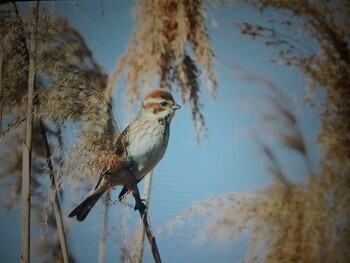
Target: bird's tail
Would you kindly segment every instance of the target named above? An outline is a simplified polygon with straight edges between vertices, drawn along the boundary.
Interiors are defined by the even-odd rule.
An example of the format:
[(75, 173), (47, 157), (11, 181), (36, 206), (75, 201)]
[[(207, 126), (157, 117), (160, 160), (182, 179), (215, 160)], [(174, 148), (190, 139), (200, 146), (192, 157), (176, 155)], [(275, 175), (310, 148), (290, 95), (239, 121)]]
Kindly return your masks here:
[(79, 204), (68, 216), (68, 217), (72, 217), (76, 216), (78, 221), (83, 221), (89, 213), (92, 208), (96, 203), (100, 197), (101, 197), (104, 192), (98, 192), (90, 195)]

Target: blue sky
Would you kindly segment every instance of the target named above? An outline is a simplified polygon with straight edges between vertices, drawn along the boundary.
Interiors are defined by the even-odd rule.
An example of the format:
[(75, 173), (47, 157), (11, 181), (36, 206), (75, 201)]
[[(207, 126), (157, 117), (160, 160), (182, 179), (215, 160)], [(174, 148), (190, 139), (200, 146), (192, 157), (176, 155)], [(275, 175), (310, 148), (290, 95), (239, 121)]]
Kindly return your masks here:
[[(298, 156), (279, 145), (268, 125), (262, 120), (261, 115), (271, 109), (269, 102), (266, 98), (269, 93), (261, 85), (242, 81), (236, 67), (238, 65), (257, 75), (273, 80), (290, 99), (292, 108), (296, 113), (312, 156), (313, 169), (317, 168), (317, 150), (315, 140), (319, 125), (319, 119), (307, 106), (304, 101), (307, 79), (295, 68), (269, 62), (274, 56), (274, 50), (263, 45), (261, 41), (255, 41), (239, 34), (233, 23), (247, 20), (257, 22), (266, 21), (255, 11), (241, 5), (233, 6), (209, 6), (208, 11), (208, 30), (216, 57), (216, 67), (219, 79), (218, 99), (213, 103), (207, 91), (203, 87), (201, 100), (205, 106), (203, 111), (208, 129), (208, 138), (199, 144), (195, 143), (189, 106), (185, 105), (177, 113), (171, 125), (171, 136), (166, 155), (156, 168), (153, 179), (150, 210), (151, 224), (155, 230), (164, 226), (166, 222), (195, 202), (217, 194), (232, 192), (245, 192), (259, 189), (271, 183), (271, 176), (266, 172), (264, 159), (256, 143), (249, 134), (254, 129), (260, 136), (273, 144), (290, 179), (299, 182), (304, 182), (305, 171)], [(101, 13), (99, 1), (77, 1), (77, 8), (70, 2), (62, 1), (54, 4), (58, 14), (67, 17), (71, 25), (80, 31), (93, 53), (94, 57), (107, 73), (111, 72), (115, 66), (118, 58), (122, 55), (130, 38), (135, 21), (132, 17), (131, 11), (134, 1), (103, 1), (104, 17)], [(246, 240), (225, 245), (212, 243), (202, 244), (192, 244), (195, 235), (193, 226), (188, 225), (172, 234), (167, 233), (156, 237), (163, 262), (237, 262), (244, 259)], [(69, 245), (79, 262), (96, 262), (102, 221), (102, 206), (98, 206), (84, 222), (75, 224), (69, 234)], [(0, 258), (8, 258), (7, 262), (17, 261), (20, 247), (20, 212), (0, 212), (1, 225), (9, 225), (12, 235), (8, 235), (7, 229), (0, 229), (1, 245)], [(118, 246), (122, 240), (121, 221), (126, 220), (132, 225), (137, 223), (138, 214), (129, 209), (114, 206), (110, 212), (110, 227), (117, 229), (108, 243), (108, 262), (118, 262)], [(66, 202), (62, 210), (64, 214), (68, 214), (72, 208), (71, 202)], [(145, 262), (152, 262), (147, 244), (145, 250)], [(121, 109), (116, 107), (115, 112), (119, 119), (123, 119)], [(118, 194), (118, 190), (113, 193), (113, 198)], [(179, 95), (174, 94), (180, 104)], [(45, 3), (47, 9), (52, 3)], [(196, 225), (195, 221), (190, 224)]]

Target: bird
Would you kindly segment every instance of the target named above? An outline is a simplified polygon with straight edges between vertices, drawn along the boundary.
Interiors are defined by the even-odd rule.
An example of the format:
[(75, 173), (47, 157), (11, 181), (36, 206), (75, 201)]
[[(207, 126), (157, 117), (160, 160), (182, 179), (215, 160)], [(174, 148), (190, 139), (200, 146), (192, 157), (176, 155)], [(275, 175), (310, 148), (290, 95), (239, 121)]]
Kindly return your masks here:
[(90, 192), (86, 198), (67, 216), (70, 217), (76, 216), (78, 221), (83, 221), (101, 196), (106, 192), (118, 185), (123, 186), (118, 198), (120, 201), (128, 192), (132, 191), (136, 200), (135, 210), (146, 208), (142, 201), (136, 193), (138, 193), (137, 185), (159, 162), (163, 157), (166, 151), (169, 139), (170, 131), (170, 124), (175, 114), (176, 110), (182, 108), (175, 101), (168, 89), (161, 88), (153, 90), (147, 94), (141, 104), (139, 112), (134, 121), (132, 121), (118, 137), (114, 146), (114, 153), (125, 160), (122, 164), (102, 172), (96, 185)]

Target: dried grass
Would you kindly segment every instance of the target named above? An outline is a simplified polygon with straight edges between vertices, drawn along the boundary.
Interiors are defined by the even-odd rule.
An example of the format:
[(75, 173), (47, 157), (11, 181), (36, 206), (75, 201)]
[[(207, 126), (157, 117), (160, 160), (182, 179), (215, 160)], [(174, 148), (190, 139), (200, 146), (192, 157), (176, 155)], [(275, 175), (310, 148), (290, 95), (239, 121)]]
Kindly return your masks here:
[(26, 92), (28, 78), (29, 60), (29, 53), (24, 41), (24, 36), (26, 33), (28, 38), (28, 32), (24, 32), (23, 22), (19, 17), (17, 9), (11, 6), (6, 6), (6, 8), (2, 8), (1, 11), (2, 19), (0, 19), (0, 29), (1, 43), (3, 51), (3, 64), (7, 66), (3, 70), (3, 95), (3, 106), (4, 114), (10, 111), (13, 105), (18, 105), (21, 101)]
[[(171, 229), (198, 215), (202, 215), (208, 218), (199, 234), (205, 240), (214, 239), (226, 241), (236, 237), (240, 233), (247, 233), (250, 237), (250, 247), (245, 262), (345, 262), (349, 261), (350, 231), (349, 217), (350, 213), (350, 179), (350, 137), (350, 98), (349, 87), (350, 81), (349, 18), (350, 4), (346, 1), (283, 1), (265, 0), (261, 1), (247, 0), (246, 2), (257, 8), (261, 13), (270, 15), (271, 27), (244, 22), (236, 24), (241, 32), (255, 38), (266, 38), (266, 45), (277, 49), (278, 60), (290, 65), (299, 67), (310, 79), (309, 87), (326, 90), (325, 96), (315, 98), (320, 101), (312, 101), (312, 105), (322, 105), (320, 113), (322, 124), (318, 138), (322, 151), (321, 174), (317, 175), (310, 169), (306, 176), (308, 180), (306, 184), (291, 183), (283, 172), (274, 152), (270, 147), (257, 140), (266, 158), (270, 163), (270, 172), (275, 180), (271, 186), (260, 191), (238, 195), (234, 193), (213, 197), (195, 204), (169, 223)], [(288, 132), (281, 134), (280, 139), (285, 146), (301, 155), (306, 164), (308, 159), (306, 145), (303, 139), (294, 114), (282, 104), (273, 101), (279, 117), (269, 115), (267, 119), (287, 124)], [(300, 32), (317, 43), (320, 50), (315, 52), (297, 40)], [(286, 26), (293, 35), (289, 36), (281, 33), (275, 28)], [(277, 18), (272, 16), (271, 10), (283, 15)], [(253, 75), (248, 80), (257, 80)], [(261, 81), (265, 85), (269, 86), (269, 82)], [(309, 102), (316, 97), (309, 97)]]
[[(39, 220), (46, 216), (49, 231), (56, 231), (56, 226), (51, 211), (45, 208), (51, 199), (50, 194), (42, 187), (45, 181), (41, 175), (46, 171), (46, 160), (38, 127), (40, 121), (46, 123), (50, 144), (50, 150), (54, 153), (51, 157), (55, 174), (60, 172), (61, 177), (57, 179), (59, 190), (62, 186), (62, 181), (74, 176), (73, 164), (79, 163), (87, 170), (106, 168), (119, 162), (111, 151), (114, 141), (119, 134), (119, 130), (111, 112), (111, 99), (102, 92), (107, 82), (107, 77), (97, 63), (93, 60), (92, 55), (81, 35), (68, 24), (66, 20), (55, 16), (52, 11), (42, 11), (39, 19), (37, 43), (37, 65), (35, 69), (37, 76), (37, 88), (34, 100), (33, 154), (32, 179), (31, 191), (32, 195), (32, 214)], [(10, 120), (4, 130), (1, 140), (1, 176), (11, 178), (11, 183), (5, 197), (7, 208), (11, 207), (16, 203), (21, 191), (21, 183), (19, 171), (21, 167), (21, 152), (20, 147), (23, 140), (23, 125), (25, 118), (24, 114), (28, 76), (28, 48), (30, 33), (27, 15), (19, 15), (15, 2), (1, 5), (0, 30), (0, 35), (4, 36), (0, 42), (4, 52), (3, 85), (3, 117)], [(80, 123), (79, 139), (74, 146), (64, 145), (65, 141), (61, 131), (67, 123)], [(61, 260), (57, 240), (46, 240), (43, 252), (52, 260)], [(3, 151), (4, 147), (8, 147), (9, 151)], [(80, 177), (86, 178), (83, 172)], [(64, 159), (70, 161), (63, 164)]]
[[(277, 49), (278, 61), (299, 67), (310, 79), (310, 86), (326, 90), (326, 101), (321, 111), (322, 125), (318, 140), (322, 148), (321, 173), (318, 177), (309, 168), (308, 183), (301, 185), (292, 183), (285, 175), (274, 151), (259, 140), (263, 152), (270, 164), (269, 170), (275, 180), (271, 186), (261, 191), (239, 195), (230, 193), (197, 203), (174, 220), (175, 226), (198, 214), (210, 217), (200, 235), (204, 239), (228, 240), (243, 232), (251, 235), (251, 245), (247, 257), (247, 262), (346, 262), (350, 257), (348, 249), (350, 245), (349, 225), (350, 203), (349, 179), (350, 171), (350, 124), (349, 86), (350, 82), (349, 27), (349, 3), (345, 1), (302, 1), (246, 0), (261, 12), (271, 9), (287, 13), (279, 23), (291, 29), (292, 34), (305, 34), (318, 43), (319, 50), (315, 52), (296, 39), (277, 31), (274, 23), (269, 27), (244, 22), (237, 25), (241, 33), (266, 39), (266, 45)], [(36, 95), (38, 102), (35, 113), (38, 119), (48, 121), (55, 120), (59, 125), (69, 120), (84, 121), (79, 139), (70, 151), (69, 160), (62, 169), (66, 172), (78, 163), (83, 170), (70, 170), (72, 177), (82, 177), (117, 164), (121, 161), (111, 151), (111, 146), (118, 135), (118, 129), (110, 111), (110, 95), (123, 74), (127, 82), (127, 106), (141, 99), (141, 93), (155, 86), (171, 89), (174, 83), (178, 85), (183, 100), (191, 106), (197, 138), (201, 138), (205, 125), (200, 98), (200, 83), (207, 78), (210, 92), (214, 98), (217, 84), (214, 68), (214, 58), (204, 24), (205, 9), (201, 1), (154, 1), (138, 1), (135, 12), (139, 20), (127, 51), (108, 81), (106, 76), (91, 57), (91, 53), (80, 34), (69, 26), (68, 22), (49, 13), (39, 20), (38, 59), (37, 73), (40, 77), (40, 89)], [(30, 34), (25, 17), (20, 18), (15, 4), (1, 5), (0, 32), (4, 66), (3, 78), (4, 114), (16, 115), (7, 131), (20, 131), (22, 122), (28, 71), (28, 52), (26, 42)], [(280, 134), (280, 139), (285, 146), (301, 155), (306, 160), (307, 150), (295, 117), (291, 111), (283, 105), (275, 104), (278, 116), (271, 118), (287, 124), (289, 130)], [(33, 187), (37, 196), (33, 208), (42, 211), (42, 202), (48, 196), (40, 192), (40, 181), (34, 180)], [(1, 166), (7, 175), (15, 174), (14, 166)], [(20, 180), (15, 180), (13, 193), (16, 198), (20, 190)], [(18, 145), (8, 140), (10, 147), (17, 149)], [(38, 145), (37, 150), (39, 159), (43, 156)], [(15, 150), (13, 159), (17, 161), (19, 153)], [(294, 17), (300, 19), (304, 23), (294, 23)], [(44, 169), (36, 166), (37, 174)], [(7, 141), (6, 135), (1, 143)], [(37, 141), (34, 137), (34, 149)]]
[[(343, 250), (341, 255), (335, 255), (333, 250), (334, 242), (338, 242), (336, 238), (329, 238), (327, 233), (332, 233), (334, 226), (339, 218), (333, 216), (329, 203), (329, 197), (322, 178), (311, 171), (305, 175), (309, 179), (306, 184), (295, 183), (284, 173), (283, 166), (274, 150), (262, 141), (257, 135), (255, 139), (268, 163), (267, 168), (273, 179), (273, 184), (261, 190), (247, 193), (231, 193), (213, 196), (205, 200), (195, 203), (188, 209), (171, 220), (167, 225), (164, 231), (172, 231), (195, 217), (202, 216), (206, 218), (203, 223), (198, 225), (197, 240), (201, 242), (214, 241), (227, 243), (244, 235), (250, 236), (250, 243), (245, 262), (321, 262), (324, 258), (328, 262), (346, 257), (348, 252)], [(279, 120), (284, 131), (291, 133), (280, 138), (282, 144), (301, 155), (305, 164), (308, 158), (304, 139), (301, 135), (296, 116), (291, 109), (278, 107), (280, 101), (274, 100), (276, 113), (272, 119), (274, 123)], [(285, 137), (298, 138), (296, 142), (289, 142)], [(286, 128), (285, 123), (290, 123)]]
[[(279, 55), (284, 55), (284, 62), (298, 66), (310, 79), (309, 87), (316, 89), (324, 89), (325, 94), (320, 113), (322, 122), (318, 139), (323, 155), (321, 162), (322, 174), (320, 179), (323, 193), (327, 198), (321, 198), (326, 206), (328, 217), (323, 223), (325, 228), (323, 239), (326, 244), (322, 255), (326, 254), (322, 259), (327, 262), (343, 262), (348, 260), (350, 256), (346, 248), (350, 246), (350, 240), (349, 236), (350, 228), (349, 220), (350, 210), (349, 204), (350, 198), (349, 184), (350, 168), (349, 158), (350, 154), (350, 101), (349, 87), (350, 83), (350, 58), (349, 39), (350, 31), (348, 26), (350, 6), (347, 1), (302, 2), (285, 1), (274, 1), (266, 0), (262, 1), (249, 1), (263, 12), (269, 8), (286, 14), (284, 19), (276, 20), (281, 24), (286, 25), (294, 35), (288, 39), (280, 34), (274, 28), (254, 27), (250, 28), (258, 28), (258, 35), (268, 39), (266, 43), (279, 50)], [(297, 52), (297, 48), (291, 40), (296, 39), (300, 32), (316, 42), (319, 49), (315, 51), (307, 50), (309, 54)], [(296, 30), (294, 16), (302, 21), (301, 26)], [(250, 30), (246, 28), (243, 33), (250, 35)], [(312, 105), (321, 105), (318, 101)], [(290, 143), (290, 137), (285, 141)], [(258, 36), (254, 31), (253, 37)], [(314, 224), (320, 223), (315, 219)]]
[(134, 14), (138, 19), (137, 24), (126, 52), (119, 60), (117, 67), (111, 75), (108, 82), (107, 90), (110, 94), (116, 87), (118, 81), (124, 74), (127, 84), (127, 88), (125, 92), (127, 112), (130, 112), (130, 107), (140, 100), (142, 92), (146, 92), (154, 87), (171, 88), (171, 84), (177, 84), (180, 88), (181, 96), (184, 102), (189, 104), (192, 110), (192, 116), (197, 142), (201, 139), (205, 130), (205, 122), (202, 113), (202, 105), (199, 100), (200, 87), (198, 83), (206, 79), (210, 94), (215, 98), (217, 79), (214, 67), (214, 56), (205, 26), (205, 9), (202, 1), (192, 1), (184, 0), (180, 1), (170, 0), (152, 0), (150, 1), (138, 1), (134, 10)]
[[(82, 36), (68, 24), (66, 20), (55, 16), (52, 11), (48, 11), (40, 17), (38, 29), (38, 61), (36, 70), (39, 81), (39, 88), (36, 93), (35, 118), (49, 124), (53, 122), (59, 125), (63, 125), (68, 121), (80, 122), (84, 124), (77, 144), (68, 150), (74, 150), (70, 153), (76, 162), (80, 156), (85, 162), (85, 168), (93, 163), (92, 158), (98, 156), (97, 165), (102, 166), (102, 158), (107, 157), (111, 159), (111, 148), (119, 132), (116, 122), (111, 112), (111, 98), (103, 94), (108, 79), (99, 66), (92, 58), (91, 52), (86, 45)], [(16, 68), (6, 67), (4, 74), (4, 95), (6, 99), (4, 104), (5, 114), (14, 115), (14, 105), (18, 105), (18, 115), (9, 124), (4, 133), (14, 130), (25, 118), (22, 111), (25, 94), (21, 89), (25, 84), (27, 72), (26, 73), (28, 52), (26, 48), (26, 40), (29, 35), (26, 25), (27, 16), (19, 17), (14, 4), (12, 9), (8, 7), (9, 17), (1, 21), (4, 26), (1, 33), (5, 36), (4, 43), (5, 49), (4, 64), (16, 65)], [(20, 50), (12, 48), (21, 46), (13, 43), (22, 43), (24, 47)], [(19, 83), (18, 79), (22, 78), (23, 82)], [(95, 154), (86, 159), (91, 153)], [(5, 11), (8, 5), (4, 5)], [(67, 163), (64, 167), (70, 167)], [(67, 168), (64, 172), (68, 172)]]
[[(273, 179), (273, 184), (265, 189), (249, 193), (238, 194), (232, 193), (215, 196), (196, 203), (168, 223), (166, 230), (173, 230), (196, 216), (200, 215), (205, 217), (204, 225), (199, 225), (197, 239), (201, 241), (215, 240), (223, 242), (236, 239), (243, 234), (249, 235), (250, 239), (249, 250), (246, 255), (246, 262), (344, 262), (350, 255), (343, 242), (347, 242), (348, 235), (344, 232), (348, 226), (347, 220), (344, 216), (349, 212), (348, 200), (346, 196), (334, 195), (325, 179), (325, 174), (331, 172), (323, 168), (321, 175), (316, 175), (312, 170), (308, 161), (310, 157), (296, 117), (291, 108), (289, 100), (274, 83), (266, 79), (244, 71), (241, 78), (252, 83), (262, 85), (272, 94), (267, 98), (273, 112), (263, 114), (264, 121), (272, 125), (279, 136), (277, 137), (284, 146), (300, 155), (309, 172), (305, 176), (308, 180), (306, 184), (293, 183), (284, 172), (277, 153), (258, 136), (254, 134), (254, 138), (268, 162), (267, 168)], [(346, 185), (340, 185), (340, 179), (337, 186), (343, 195), (345, 192), (339, 188), (346, 189)], [(338, 209), (343, 209), (342, 213), (333, 213)]]
[[(40, 102), (36, 112), (36, 117), (42, 120), (49, 121), (55, 121), (62, 124), (69, 119), (83, 124), (78, 136), (77, 140), (72, 146), (65, 149), (67, 155), (64, 162), (61, 166), (60, 174), (65, 173), (70, 178), (88, 178), (88, 175), (95, 175), (121, 161), (114, 153), (113, 148), (115, 141), (120, 133), (111, 110), (111, 102), (107, 99), (101, 91), (89, 86), (88, 81), (83, 77), (79, 78), (79, 73), (76, 76), (69, 79), (62, 85), (53, 84), (51, 88), (38, 94)], [(75, 85), (77, 81), (79, 85)]]

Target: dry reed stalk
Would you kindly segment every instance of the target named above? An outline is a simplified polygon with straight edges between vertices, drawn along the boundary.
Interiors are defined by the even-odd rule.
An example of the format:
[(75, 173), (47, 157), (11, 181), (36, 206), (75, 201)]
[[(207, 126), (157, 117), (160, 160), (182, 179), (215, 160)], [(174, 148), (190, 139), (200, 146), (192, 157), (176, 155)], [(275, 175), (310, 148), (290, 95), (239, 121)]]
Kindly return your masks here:
[(110, 191), (108, 191), (108, 193), (103, 197), (104, 203), (104, 211), (103, 216), (104, 214), (103, 222), (102, 233), (99, 245), (98, 262), (99, 263), (105, 263), (106, 257), (106, 245), (108, 229), (108, 213), (109, 205), (107, 202), (110, 198)]
[(56, 186), (56, 182), (54, 174), (52, 161), (51, 158), (51, 152), (44, 124), (40, 120), (40, 130), (43, 140), (45, 151), (46, 152), (47, 166), (50, 179), (50, 186), (52, 193), (53, 197), (52, 204), (53, 202), (54, 213), (56, 221), (57, 230), (61, 248), (63, 261), (65, 263), (70, 263), (69, 257), (64, 225), (62, 218), (61, 208), (59, 198), (57, 192), (58, 187)]
[[(35, 89), (34, 117), (40, 121), (47, 122), (51, 125), (59, 127), (69, 120), (83, 121), (90, 124), (84, 127), (81, 139), (86, 138), (85, 145), (79, 144), (80, 153), (71, 153), (77, 157), (82, 154), (86, 162), (81, 162), (83, 167), (101, 169), (107, 163), (115, 162), (111, 149), (118, 132), (117, 128), (110, 111), (110, 101), (104, 97), (101, 90), (105, 87), (106, 77), (101, 68), (92, 58), (91, 52), (87, 47), (82, 36), (68, 24), (67, 20), (57, 17), (52, 12), (48, 11), (41, 14), (37, 27), (37, 38), (36, 69), (39, 86)], [(27, 47), (30, 37), (27, 17), (19, 14), (15, 3), (9, 3), (1, 7), (7, 7), (9, 16), (4, 19), (0, 19), (0, 35), (4, 34), (4, 62), (4, 79), (3, 91), (5, 99), (0, 102), (4, 102), (4, 114), (11, 117), (18, 112), (19, 116), (13, 116), (13, 120), (5, 131), (14, 131), (26, 119), (21, 108), (26, 97), (26, 86), (28, 76), (29, 54)], [(32, 170), (32, 184), (37, 186), (42, 183), (37, 181), (37, 175), (42, 173), (42, 157), (47, 159), (39, 141), (42, 141), (38, 127), (33, 126), (33, 135), (32, 156), (38, 160)], [(60, 134), (56, 134), (47, 128), (47, 136), (51, 135), (50, 144), (53, 155), (50, 160), (54, 162), (57, 155), (55, 142), (60, 140)], [(21, 178), (15, 174), (17, 165), (7, 162), (1, 169), (5, 176), (14, 176)], [(14, 177), (15, 182), (11, 188), (14, 198), (10, 201), (15, 202), (15, 196), (21, 193), (19, 184)], [(45, 200), (37, 204), (32, 200), (32, 215), (34, 206), (35, 211), (42, 216), (40, 209)], [(52, 245), (53, 251), (57, 251), (56, 241), (44, 245), (46, 254), (48, 246)], [(34, 192), (36, 188), (32, 188), (33, 197), (45, 199), (47, 196)], [(50, 172), (60, 171), (61, 165), (54, 167), (52, 162)], [(61, 187), (62, 177), (57, 176), (57, 188)], [(13, 155), (6, 155), (6, 160), (10, 159), (17, 160)], [(10, 143), (16, 145), (15, 137)], [(55, 206), (53, 210), (58, 211), (59, 207)], [(54, 252), (53, 257), (61, 256)], [(69, 256), (62, 255), (65, 261)], [(94, 157), (101, 157), (94, 162)], [(12, 144), (11, 149), (17, 149)]]
[(36, 82), (36, 64), (37, 30), (39, 6), (39, 1), (32, 1), (32, 22), (31, 44), (30, 53), (29, 70), (28, 93), (27, 111), (26, 120), (26, 126), (25, 141), (23, 144), (23, 152), (22, 185), (22, 243), (21, 262), (26, 263), (30, 263), (30, 228), (31, 194), (30, 190), (31, 176), (31, 167), (32, 145), (33, 106), (35, 82)]
[[(136, 250), (135, 256), (136, 258), (136, 262), (138, 263), (142, 263), (143, 254), (144, 248), (144, 239), (146, 230), (144, 224), (142, 224), (140, 229), (139, 230), (138, 236), (135, 242), (136, 242), (135, 246)], [(152, 181), (153, 171), (150, 172), (150, 173), (146, 175), (144, 187), (144, 200), (146, 207), (149, 207), (149, 205), (151, 190)]]
[[(147, 237), (149, 244), (150, 245), (153, 258), (156, 263), (161, 263), (161, 259), (157, 244), (155, 237), (153, 236), (151, 228), (148, 222), (147, 208), (145, 209), (141, 208), (143, 209), (139, 209), (140, 218), (141, 218), (143, 226), (144, 231)], [(141, 200), (140, 196), (138, 191), (135, 193), (133, 193), (135, 198), (135, 200)], [(143, 232), (142, 235), (144, 235)]]
[[(2, 136), (2, 130), (3, 130), (2, 126), (3, 114), (3, 77), (3, 68), (4, 58), (3, 45), (3, 41), (0, 41), (0, 140)], [(1, 32), (0, 35), (0, 39), (2, 39), (3, 38)]]

